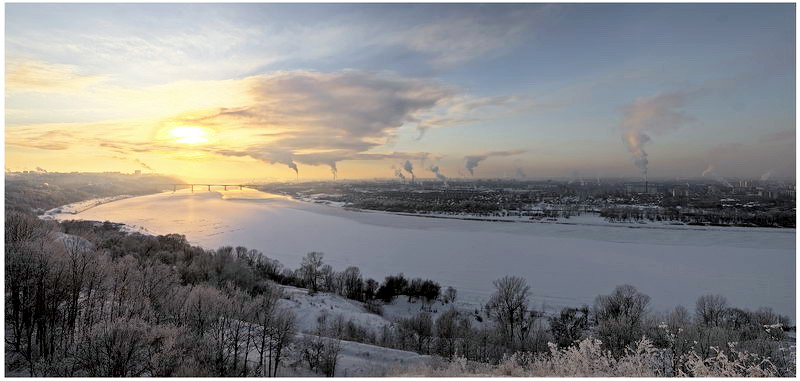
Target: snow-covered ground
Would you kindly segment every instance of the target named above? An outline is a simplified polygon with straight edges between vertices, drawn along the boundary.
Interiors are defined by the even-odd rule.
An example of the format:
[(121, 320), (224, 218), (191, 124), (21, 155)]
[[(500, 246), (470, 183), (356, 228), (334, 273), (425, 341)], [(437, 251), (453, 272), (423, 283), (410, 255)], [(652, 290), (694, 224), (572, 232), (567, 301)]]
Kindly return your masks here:
[[(329, 326), (339, 315), (345, 321), (351, 321), (376, 333), (381, 333), (382, 327), (391, 325), (394, 319), (370, 313), (358, 302), (344, 298), (338, 295), (327, 293), (318, 293), (310, 296), (307, 289), (286, 286), (282, 286), (284, 298), (279, 301), (279, 307), (293, 311), (297, 319), (298, 337), (315, 330), (321, 316), (326, 315)], [(429, 359), (430, 357), (407, 351), (398, 350), (343, 340), (337, 367), (336, 376), (366, 376), (379, 375), (392, 368), (418, 364)], [(313, 375), (308, 370), (294, 369), (286, 369), (287, 375)]]
[(130, 195), (119, 195), (117, 196), (113, 196), (101, 198), (97, 198), (73, 203), (65, 205), (46, 211), (42, 217), (44, 219), (53, 219), (56, 215), (71, 214), (76, 214), (97, 206), (107, 203), (120, 200), (134, 196)]
[(374, 332), (380, 332), (383, 327), (392, 324), (389, 320), (381, 316), (368, 312), (359, 302), (347, 299), (338, 295), (326, 293), (318, 293), (314, 295), (308, 295), (307, 289), (284, 286), (283, 291), (285, 299), (281, 299), (279, 306), (295, 312), (298, 329), (302, 332), (312, 332), (318, 325), (318, 320), (322, 315), (326, 315), (328, 323), (332, 322), (337, 316), (341, 316), (346, 321), (351, 321), (360, 326), (369, 328)]
[(515, 275), (525, 277), (531, 286), (535, 305), (553, 307), (591, 303), (596, 295), (610, 292), (617, 285), (629, 282), (651, 297), (654, 309), (668, 309), (680, 303), (691, 308), (699, 295), (710, 293), (725, 295), (731, 304), (746, 308), (771, 307), (780, 313), (795, 317), (795, 230), (724, 228), (695, 229), (643, 228), (602, 224), (527, 224), (414, 217), (377, 212), (355, 212), (332, 206), (305, 202), (246, 189), (222, 192), (182, 191), (130, 198), (100, 205), (76, 214), (53, 214), (60, 219), (107, 220), (140, 227), (154, 234), (184, 233), (191, 242), (210, 248), (226, 245), (241, 245), (258, 249), (292, 268), (297, 267), (306, 251), (321, 251), (325, 253), (324, 261), (341, 270), (350, 265), (359, 266), (365, 276), (380, 280), (385, 275), (403, 272), (408, 276), (429, 278), (458, 289), (460, 301), (479, 305), (492, 293), (492, 281), (505, 275)]

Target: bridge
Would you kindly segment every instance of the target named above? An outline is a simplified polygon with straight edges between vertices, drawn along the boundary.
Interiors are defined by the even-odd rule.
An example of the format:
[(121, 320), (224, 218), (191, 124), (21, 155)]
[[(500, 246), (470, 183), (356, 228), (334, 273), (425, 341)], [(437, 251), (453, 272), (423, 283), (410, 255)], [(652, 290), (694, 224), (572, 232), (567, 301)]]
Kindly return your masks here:
[(245, 187), (250, 187), (250, 185), (244, 184), (217, 184), (196, 183), (192, 184), (164, 184), (162, 185), (172, 186), (174, 192), (180, 187), (190, 187), (193, 193), (196, 186), (201, 188), (206, 187), (210, 192), (212, 187), (222, 187), (227, 191), (229, 187), (234, 188), (238, 187), (240, 191)]

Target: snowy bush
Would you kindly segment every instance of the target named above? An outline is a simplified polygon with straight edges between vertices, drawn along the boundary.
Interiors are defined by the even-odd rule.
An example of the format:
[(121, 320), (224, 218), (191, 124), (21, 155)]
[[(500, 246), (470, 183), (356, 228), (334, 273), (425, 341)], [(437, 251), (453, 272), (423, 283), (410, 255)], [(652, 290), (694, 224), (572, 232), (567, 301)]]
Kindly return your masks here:
[[(624, 355), (617, 358), (612, 355), (611, 351), (603, 349), (602, 341), (592, 338), (587, 338), (568, 348), (560, 349), (556, 344), (550, 343), (550, 352), (543, 354), (535, 354), (528, 352), (518, 352), (506, 357), (497, 365), (473, 362), (457, 355), (447, 362), (434, 360), (424, 365), (396, 369), (389, 372), (388, 376), (445, 377), (483, 376), (496, 377), (506, 376), (515, 377), (660, 377), (672, 375), (666, 372), (664, 351), (655, 347), (650, 340), (643, 338), (626, 348)], [(687, 359), (687, 371), (679, 371), (676, 375), (682, 377), (771, 377), (780, 375), (777, 368), (767, 359), (760, 358), (756, 355), (734, 349), (736, 344), (731, 344), (728, 352), (715, 349), (715, 356), (704, 359), (694, 352), (690, 352)]]

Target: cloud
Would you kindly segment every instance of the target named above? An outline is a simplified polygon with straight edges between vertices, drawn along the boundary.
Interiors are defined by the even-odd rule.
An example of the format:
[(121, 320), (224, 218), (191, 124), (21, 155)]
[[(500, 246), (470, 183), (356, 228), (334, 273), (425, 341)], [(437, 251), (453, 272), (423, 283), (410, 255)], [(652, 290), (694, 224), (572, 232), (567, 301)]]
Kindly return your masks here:
[(418, 135), (414, 140), (421, 140), (424, 135), (432, 128), (459, 126), (486, 120), (497, 117), (496, 113), (489, 115), (485, 112), (492, 109), (503, 108), (507, 109), (516, 108), (524, 105), (526, 110), (530, 111), (531, 108), (536, 106), (531, 99), (518, 96), (502, 96), (484, 97), (480, 98), (463, 96), (461, 97), (448, 99), (448, 103), (446, 107), (442, 107), (439, 114), (431, 115), (417, 123), (416, 128)]
[[(434, 18), (431, 22), (424, 23), (411, 28), (404, 29), (383, 37), (382, 44), (400, 46), (425, 58), (432, 68), (440, 70), (453, 67), (471, 61), (502, 53), (514, 45), (523, 38), (534, 34), (537, 26), (547, 18), (555, 7), (523, 5), (499, 6), (488, 8), (477, 5), (463, 6), (454, 7), (443, 7), (448, 9), (446, 16)], [(442, 7), (433, 6), (430, 10)]]
[[(282, 163), (297, 171), (296, 164), (328, 165), (333, 173), (337, 172), (336, 162), (347, 160), (376, 160), (406, 158), (422, 159), (429, 153), (377, 153), (372, 151), (384, 145), (395, 136), (398, 129), (424, 121), (427, 114), (438, 108), (449, 108), (453, 99), (460, 95), (456, 89), (439, 82), (403, 77), (389, 73), (377, 73), (353, 70), (327, 73), (311, 71), (286, 71), (245, 78), (252, 101), (248, 105), (232, 108), (222, 108), (204, 114), (200, 113), (175, 118), (172, 122), (214, 126), (235, 131), (239, 140), (257, 142), (251, 145), (217, 150), (224, 155), (231, 155), (233, 151), (270, 163)], [(252, 139), (240, 139), (243, 134)]]
[(759, 141), (763, 143), (782, 142), (790, 142), (794, 143), (796, 136), (796, 129), (788, 129), (766, 134), (761, 137)]
[(59, 130), (53, 130), (39, 131), (27, 129), (16, 131), (7, 131), (6, 136), (6, 144), (22, 147), (33, 148), (48, 150), (59, 151), (68, 149), (72, 143), (76, 141), (75, 137), (67, 131)]
[[(120, 79), (134, 86), (184, 80), (238, 78), (276, 67), (308, 67), (310, 62), (323, 62), (330, 67), (384, 68), (441, 71), (476, 60), (503, 54), (534, 33), (556, 7), (547, 5), (500, 5), (489, 7), (480, 5), (444, 4), (415, 6), (383, 4), (366, 7), (355, 5), (330, 5), (322, 18), (312, 12), (300, 21), (281, 17), (298, 5), (250, 5), (232, 6), (187, 4), (169, 5), (116, 5), (86, 7), (76, 5), (55, 7), (37, 6), (34, 11), (22, 12), (14, 9), (6, 42), (7, 50), (13, 54), (24, 52), (40, 57), (67, 57), (71, 64)], [(118, 19), (118, 14), (129, 14), (128, 21)], [(58, 20), (55, 26), (40, 20)], [(64, 20), (63, 14), (71, 14), (71, 20)], [(385, 14), (391, 14), (394, 20), (387, 20)], [(146, 19), (147, 23), (132, 21)]]
[[(173, 155), (177, 152), (192, 153), (206, 157), (217, 156), (250, 158), (271, 164), (281, 164), (291, 169), (299, 176), (302, 165), (329, 166), (334, 176), (338, 171), (337, 163), (348, 160), (426, 160), (431, 152), (383, 152), (402, 128), (415, 128), (421, 125), (436, 127), (466, 123), (474, 111), (515, 102), (515, 97), (474, 98), (466, 95), (459, 89), (440, 81), (402, 76), (394, 73), (351, 70), (324, 72), (298, 70), (276, 72), (248, 77), (237, 80), (195, 82), (179, 82), (169, 86), (158, 86), (152, 91), (138, 90), (100, 91), (104, 96), (113, 94), (114, 101), (136, 106), (157, 103), (158, 99), (186, 98), (180, 95), (193, 90), (229, 95), (225, 97), (213, 95), (211, 100), (198, 100), (196, 104), (202, 106), (217, 103), (219, 107), (185, 108), (193, 103), (175, 103), (179, 112), (160, 119), (124, 119), (106, 122), (16, 126), (6, 134), (10, 144), (53, 150), (63, 150), (75, 146), (97, 148), (117, 154), (157, 153)], [(196, 145), (183, 144), (171, 138), (171, 129), (182, 126), (195, 126), (213, 131), (213, 139)], [(69, 136), (55, 134), (57, 130), (70, 131)]]
[(106, 80), (106, 78), (101, 76), (81, 75), (75, 66), (42, 62), (33, 60), (11, 59), (6, 62), (6, 91), (11, 92), (69, 92), (83, 89)]
[(493, 151), (475, 155), (471, 155), (465, 156), (465, 167), (470, 174), (470, 175), (474, 175), (474, 169), (478, 167), (479, 163), (491, 157), (504, 157), (516, 155), (521, 154), (527, 152), (526, 150), (518, 149), (502, 151)]

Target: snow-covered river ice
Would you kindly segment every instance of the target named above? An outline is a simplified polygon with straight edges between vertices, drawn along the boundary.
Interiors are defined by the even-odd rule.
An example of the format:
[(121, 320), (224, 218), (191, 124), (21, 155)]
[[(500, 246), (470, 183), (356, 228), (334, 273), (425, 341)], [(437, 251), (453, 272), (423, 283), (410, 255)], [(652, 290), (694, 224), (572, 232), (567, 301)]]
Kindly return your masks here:
[(386, 275), (403, 272), (406, 276), (429, 278), (459, 290), (459, 298), (480, 303), (493, 291), (492, 281), (505, 275), (525, 277), (531, 286), (535, 305), (552, 308), (564, 305), (591, 304), (597, 295), (610, 293), (616, 285), (629, 283), (652, 297), (652, 310), (665, 310), (681, 304), (692, 310), (697, 296), (712, 293), (725, 295), (732, 305), (752, 309), (765, 306), (795, 318), (795, 230), (733, 228), (695, 229), (642, 228), (607, 225), (578, 225), (511, 223), (425, 218), (374, 212), (351, 211), (336, 207), (299, 201), (247, 189), (215, 192), (186, 190), (125, 199), (100, 205), (76, 214), (55, 215), (60, 219), (78, 219), (120, 222), (156, 234), (183, 233), (192, 243), (208, 248), (230, 245), (254, 248), (294, 269), (308, 251), (324, 252), (324, 261), (339, 270), (355, 264), (364, 275), (380, 280)]

